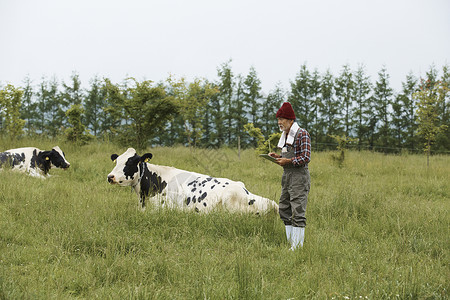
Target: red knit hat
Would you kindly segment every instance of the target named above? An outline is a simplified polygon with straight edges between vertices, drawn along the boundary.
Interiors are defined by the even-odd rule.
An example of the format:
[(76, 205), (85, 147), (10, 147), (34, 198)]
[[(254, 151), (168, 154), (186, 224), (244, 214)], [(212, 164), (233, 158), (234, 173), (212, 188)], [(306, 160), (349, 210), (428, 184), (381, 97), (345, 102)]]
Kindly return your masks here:
[(283, 118), (287, 119), (294, 120), (296, 119), (294, 111), (290, 103), (288, 102), (284, 102), (281, 107), (278, 111), (276, 115), (276, 118)]

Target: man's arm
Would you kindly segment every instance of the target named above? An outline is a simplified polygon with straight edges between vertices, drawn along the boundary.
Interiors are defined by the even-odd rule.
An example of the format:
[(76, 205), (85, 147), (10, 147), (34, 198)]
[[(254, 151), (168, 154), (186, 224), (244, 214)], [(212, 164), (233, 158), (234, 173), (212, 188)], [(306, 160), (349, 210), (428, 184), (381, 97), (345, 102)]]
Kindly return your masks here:
[(295, 155), (296, 156), (291, 159), (294, 166), (302, 166), (307, 164), (310, 162), (311, 152), (311, 141), (309, 133), (306, 130), (302, 129), (300, 134), (296, 142), (296, 144), (294, 150)]

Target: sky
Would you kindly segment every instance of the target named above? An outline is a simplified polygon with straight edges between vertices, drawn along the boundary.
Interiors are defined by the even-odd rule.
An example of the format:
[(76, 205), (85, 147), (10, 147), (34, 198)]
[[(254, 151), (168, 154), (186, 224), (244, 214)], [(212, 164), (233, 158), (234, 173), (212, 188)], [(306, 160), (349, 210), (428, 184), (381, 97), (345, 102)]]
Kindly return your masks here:
[(355, 71), (362, 64), (374, 84), (380, 71), (384, 66), (390, 76), (390, 83), (396, 92), (400, 92), (402, 83), (410, 72), (417, 77), (423, 77), (433, 64), (441, 74), (442, 67), (450, 64), (450, 0), (444, 0), (276, 0), (230, 0), (225, 1), (199, 0), (0, 0), (0, 86), (10, 83), (19, 87), (28, 76), (36, 86), (45, 77), (68, 82), (75, 71), (86, 88), (94, 77), (106, 77), (117, 83), (131, 76), (139, 80), (163, 81), (171, 75), (191, 81), (198, 77), (213, 81), (218, 80), (217, 69), (229, 60), (234, 75), (246, 76), (253, 66), (261, 82), (262, 92), (268, 94), (278, 84), (287, 91), (304, 63), (311, 70), (317, 69), (321, 75), (328, 70), (337, 77), (346, 63)]

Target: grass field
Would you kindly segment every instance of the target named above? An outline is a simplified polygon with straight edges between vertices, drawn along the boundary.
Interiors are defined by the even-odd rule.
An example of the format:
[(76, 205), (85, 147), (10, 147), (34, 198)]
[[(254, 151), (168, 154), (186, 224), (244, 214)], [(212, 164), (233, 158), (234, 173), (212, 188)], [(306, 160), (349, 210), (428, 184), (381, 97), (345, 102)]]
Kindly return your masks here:
[[(139, 210), (137, 197), (130, 189), (109, 185), (105, 177), (114, 167), (109, 157), (113, 153), (121, 154), (126, 149), (110, 144), (93, 144), (81, 147), (44, 140), (10, 141), (0, 140), (0, 150), (31, 145), (47, 150), (58, 143), (72, 166), (66, 171), (51, 169), (52, 177), (44, 181), (7, 170), (0, 173), (0, 299), (449, 299), (450, 207), (450, 156), (432, 156), (427, 170), (425, 156), (413, 155), (393, 156), (367, 152), (349, 152), (341, 169), (333, 163), (330, 152), (313, 153), (310, 169), (312, 182), (307, 211), (306, 239), (303, 249), (292, 253), (285, 239), (284, 227), (277, 215), (254, 216), (216, 211), (208, 215), (151, 207), (144, 212)], [(235, 149), (207, 150), (176, 147), (147, 149), (155, 155), (152, 162), (244, 182), (251, 192), (277, 201), (280, 193), (281, 167), (257, 157), (252, 149), (243, 151), (239, 160)]]

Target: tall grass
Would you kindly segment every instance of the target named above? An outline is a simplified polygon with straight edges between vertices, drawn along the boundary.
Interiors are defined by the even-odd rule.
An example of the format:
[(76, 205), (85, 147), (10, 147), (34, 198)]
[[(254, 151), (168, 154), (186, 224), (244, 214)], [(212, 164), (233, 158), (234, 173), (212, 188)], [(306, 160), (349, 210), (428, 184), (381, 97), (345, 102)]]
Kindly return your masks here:
[[(275, 299), (447, 299), (449, 295), (450, 161), (449, 156), (432, 156), (428, 170), (425, 157), (416, 155), (389, 156), (370, 152), (348, 152), (341, 168), (334, 164), (329, 153), (313, 153), (310, 168), (312, 183), (307, 212), (306, 240), (302, 249), (292, 254), (285, 240), (283, 224), (276, 215), (255, 216), (244, 214), (232, 214), (218, 210), (208, 215), (150, 206), (144, 213), (139, 210), (137, 197), (130, 189), (107, 185), (106, 177), (113, 165), (109, 158), (112, 153), (121, 154), (125, 149), (109, 144), (92, 144), (80, 148), (69, 144), (47, 140), (30, 140), (17, 143), (1, 140), (1, 150), (33, 144), (43, 150), (59, 144), (71, 164), (69, 171), (51, 170), (52, 178), (42, 180), (6, 170), (0, 173), (0, 299)], [(155, 155), (152, 162), (244, 182), (249, 190), (256, 194), (278, 200), (280, 192), (281, 170), (278, 166), (259, 159), (252, 150), (242, 151), (240, 160), (233, 149), (207, 150), (176, 147), (147, 149)]]

